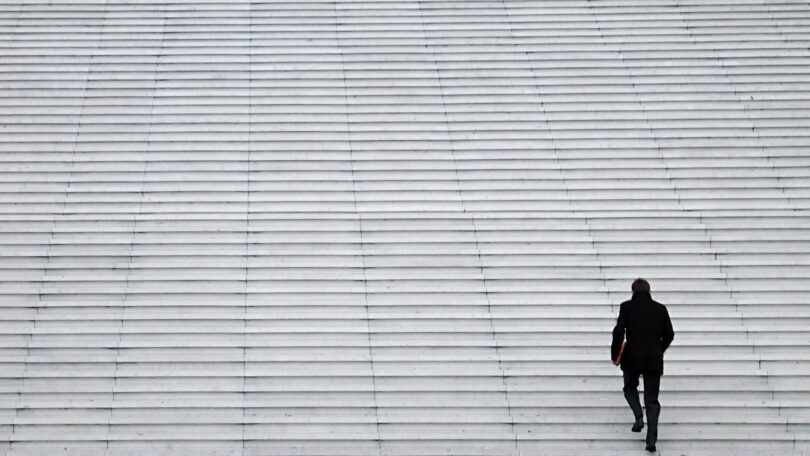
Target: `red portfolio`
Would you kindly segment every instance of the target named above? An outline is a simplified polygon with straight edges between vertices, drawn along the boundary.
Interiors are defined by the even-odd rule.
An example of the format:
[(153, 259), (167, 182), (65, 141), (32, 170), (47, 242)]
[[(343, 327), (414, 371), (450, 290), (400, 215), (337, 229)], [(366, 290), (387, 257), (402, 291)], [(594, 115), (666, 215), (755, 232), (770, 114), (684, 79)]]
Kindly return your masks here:
[(618, 354), (617, 358), (615, 362), (615, 365), (619, 365), (621, 361), (627, 342), (628, 341), (624, 341), (622, 344), (619, 355)]

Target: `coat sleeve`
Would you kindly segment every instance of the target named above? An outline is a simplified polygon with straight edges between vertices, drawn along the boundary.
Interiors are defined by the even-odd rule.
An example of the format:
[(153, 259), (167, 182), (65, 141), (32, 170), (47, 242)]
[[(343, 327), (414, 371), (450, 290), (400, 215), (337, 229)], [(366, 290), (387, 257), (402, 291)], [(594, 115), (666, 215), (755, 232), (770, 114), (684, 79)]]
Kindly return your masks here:
[(613, 330), (612, 334), (611, 355), (611, 360), (615, 363), (616, 359), (618, 358), (625, 335), (626, 325), (626, 308), (622, 304), (619, 314), (616, 325)]
[(664, 307), (664, 323), (663, 321), (664, 326), (662, 334), (662, 347), (664, 351), (670, 346), (674, 338), (674, 332), (670, 317), (669, 316), (668, 311)]

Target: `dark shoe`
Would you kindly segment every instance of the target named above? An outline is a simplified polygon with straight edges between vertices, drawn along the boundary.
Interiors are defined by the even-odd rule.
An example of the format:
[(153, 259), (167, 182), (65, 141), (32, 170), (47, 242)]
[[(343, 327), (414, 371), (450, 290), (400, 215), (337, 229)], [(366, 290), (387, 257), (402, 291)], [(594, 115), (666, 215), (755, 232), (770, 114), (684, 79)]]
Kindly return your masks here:
[(633, 432), (641, 432), (641, 431), (644, 427), (644, 423), (642, 418), (637, 418), (631, 430)]
[(645, 448), (647, 452), (656, 452), (656, 447), (653, 443), (652, 445), (648, 444)]

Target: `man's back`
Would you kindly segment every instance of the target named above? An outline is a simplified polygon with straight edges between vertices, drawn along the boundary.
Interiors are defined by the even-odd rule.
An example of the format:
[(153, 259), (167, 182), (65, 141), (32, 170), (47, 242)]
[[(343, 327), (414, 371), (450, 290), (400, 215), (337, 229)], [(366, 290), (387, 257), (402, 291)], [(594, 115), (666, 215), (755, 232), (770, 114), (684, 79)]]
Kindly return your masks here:
[(661, 375), (663, 371), (663, 353), (670, 345), (674, 337), (671, 321), (665, 306), (655, 301), (646, 293), (635, 293), (632, 299), (622, 303), (617, 324), (613, 331), (612, 358), (616, 359), (622, 343), (626, 336), (627, 344), (621, 362), (622, 370), (655, 373)]

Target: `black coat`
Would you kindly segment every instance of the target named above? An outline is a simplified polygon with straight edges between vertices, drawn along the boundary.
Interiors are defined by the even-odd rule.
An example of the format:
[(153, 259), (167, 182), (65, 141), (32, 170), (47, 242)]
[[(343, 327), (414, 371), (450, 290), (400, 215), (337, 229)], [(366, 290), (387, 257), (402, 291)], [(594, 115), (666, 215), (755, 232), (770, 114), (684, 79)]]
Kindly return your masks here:
[(621, 369), (625, 371), (663, 375), (664, 366), (663, 355), (674, 339), (674, 333), (671, 321), (665, 306), (653, 300), (649, 294), (643, 293), (635, 293), (631, 300), (622, 303), (616, 325), (613, 331), (613, 337), (611, 349), (611, 359), (615, 362), (619, 354), (622, 344), (626, 335), (627, 344), (621, 360)]

